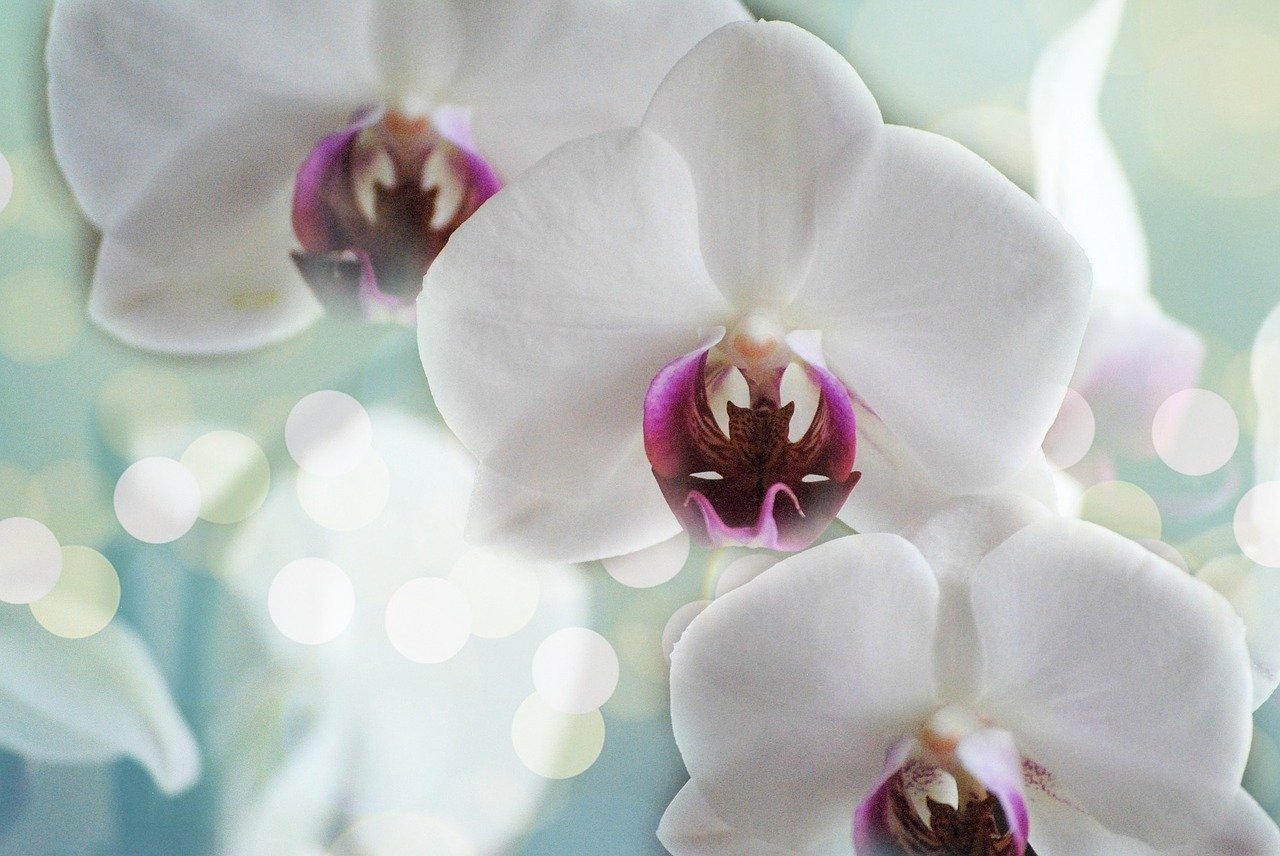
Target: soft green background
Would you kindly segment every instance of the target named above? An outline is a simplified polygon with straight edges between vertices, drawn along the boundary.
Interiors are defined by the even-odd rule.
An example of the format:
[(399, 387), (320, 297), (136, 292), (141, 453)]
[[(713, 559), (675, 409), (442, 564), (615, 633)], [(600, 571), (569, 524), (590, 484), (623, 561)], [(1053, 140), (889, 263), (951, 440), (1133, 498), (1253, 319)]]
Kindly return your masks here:
[[(245, 648), (239, 610), (205, 566), (205, 556), (228, 536), (227, 528), (202, 522), (177, 546), (143, 548), (120, 531), (111, 509), (111, 486), (130, 461), (149, 453), (177, 454), (175, 432), (229, 427), (257, 438), (274, 461), (283, 460), (282, 421), (293, 401), (318, 388), (346, 389), (367, 405), (390, 400), (426, 412), (431, 406), (408, 332), (324, 321), (291, 343), (251, 357), (197, 361), (147, 356), (110, 341), (82, 318), (94, 240), (60, 181), (51, 159), (43, 103), (42, 46), (47, 0), (0, 0), (0, 148), (15, 171), (15, 197), (0, 217), (0, 518), (23, 513), (46, 521), (63, 542), (97, 546), (115, 562), (125, 587), (120, 615), (150, 640), (188, 717), (203, 736), (229, 703), (225, 688), (258, 654)], [(1247, 430), (1231, 470), (1248, 481), (1251, 408), (1245, 382), (1248, 349), (1262, 317), (1280, 301), (1280, 5), (1273, 0), (1134, 0), (1129, 8), (1103, 104), (1104, 118), (1136, 190), (1151, 243), (1154, 291), (1170, 313), (1204, 332), (1211, 346), (1203, 386), (1220, 391), (1234, 404)], [(1047, 38), (1088, 4), (1080, 0), (759, 0), (757, 12), (806, 25), (849, 56), (893, 121), (951, 133), (1028, 187), (1030, 159), (1023, 114), (1027, 77)], [(637, 854), (660, 851), (651, 832), (682, 775), (659, 682), (624, 675), (624, 688), (634, 697), (625, 716), (605, 706), (608, 734), (603, 756), (585, 775), (556, 786), (542, 824), (531, 832), (521, 853)], [(161, 800), (138, 769), (123, 762), (106, 771), (34, 768), (32, 806), (13, 831), (0, 839), (0, 853), (200, 854), (210, 849), (218, 765), (195, 791), (173, 801)], [(1208, 496), (1229, 482), (1230, 472), (1197, 479), (1178, 476), (1157, 462), (1127, 463), (1120, 474), (1147, 489), (1163, 507), (1166, 539), (1230, 550), (1230, 501), (1198, 514), (1186, 513), (1187, 497)], [(599, 627), (657, 626), (678, 606), (700, 596), (696, 554), (691, 567), (671, 583), (643, 593), (624, 589), (602, 576), (596, 587)], [(1270, 736), (1259, 736), (1248, 782), (1267, 808), (1280, 811), (1280, 752)], [(1271, 703), (1258, 715), (1267, 732), (1280, 735), (1280, 717)]]

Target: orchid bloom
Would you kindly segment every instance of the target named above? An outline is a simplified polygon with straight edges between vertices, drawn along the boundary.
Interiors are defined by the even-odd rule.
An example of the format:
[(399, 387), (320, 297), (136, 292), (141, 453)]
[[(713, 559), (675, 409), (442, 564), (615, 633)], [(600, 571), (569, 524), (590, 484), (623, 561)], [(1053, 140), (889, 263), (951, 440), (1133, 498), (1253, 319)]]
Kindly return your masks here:
[[(262, 509), (241, 527), (218, 569), (244, 601), (272, 656), (263, 681), (248, 686), (249, 697), (267, 713), (289, 712), (268, 734), (292, 734), (281, 762), (263, 770), (260, 728), (243, 729), (244, 708), (237, 708), (236, 779), (226, 783), (222, 852), (235, 856), (356, 852), (370, 856), (402, 856), (405, 852), (377, 836), (378, 827), (360, 823), (384, 813), (416, 812), (465, 840), (471, 853), (504, 853), (528, 830), (549, 782), (522, 767), (511, 747), (512, 716), (533, 690), (528, 671), (537, 647), (552, 631), (590, 624), (589, 581), (575, 568), (521, 565), (538, 585), (537, 605), (527, 625), (504, 638), (479, 638), (479, 611), (472, 610), (474, 636), (447, 662), (425, 663), (408, 660), (390, 641), (386, 608), (394, 593), (418, 577), (445, 578), (470, 549), (462, 537), (466, 498), (472, 488), (475, 465), (442, 428), (395, 410), (371, 409), (375, 453), (392, 462), (387, 507), (375, 521), (353, 532), (334, 532), (303, 515), (293, 477), (279, 477)], [(267, 612), (269, 587), (277, 570), (304, 556), (332, 561), (349, 576), (356, 596), (354, 618), (338, 637), (310, 648), (284, 638)], [(334, 837), (350, 828), (341, 847), (334, 849)], [(553, 744), (559, 736), (550, 723), (546, 739)]]
[(950, 494), (981, 491), (1015, 475), (1034, 455), (1059, 403), (1085, 322), (1089, 275), (1082, 253), (1051, 216), (979, 158), (944, 137), (884, 124), (871, 94), (845, 60), (815, 37), (785, 22), (731, 23), (708, 37), (679, 62), (658, 89), (640, 126), (566, 144), (512, 183), (460, 228), (429, 272), (420, 304), (422, 358), (437, 404), (449, 425), (483, 465), (472, 509), (472, 535), (548, 558), (580, 560), (630, 553), (672, 537), (682, 527), (707, 543), (800, 550), (821, 534), (852, 493), (858, 522), (915, 513), (901, 486), (905, 473), (924, 470)]
[(791, 557), (708, 605), (676, 643), (671, 671), (673, 728), (692, 780), (665, 817), (659, 835), (674, 855), (824, 853), (841, 838), (861, 856), (885, 853), (1023, 854), (1031, 846), (1039, 856), (1114, 856), (1118, 854), (1280, 854), (1280, 832), (1240, 786), (1251, 737), (1250, 669), (1240, 620), (1216, 592), (1135, 543), (1085, 522), (1035, 518), (1022, 501), (984, 499), (959, 501), (938, 514), (908, 540), (889, 534), (848, 536)]
[(565, 140), (635, 121), (666, 69), (696, 41), (722, 23), (746, 17), (734, 0), (228, 0), (59, 0), (54, 8), (48, 49), (50, 118), (58, 158), (83, 209), (103, 233), (89, 309), (97, 323), (130, 344), (157, 351), (203, 353), (247, 350), (287, 338), (314, 321), (321, 303), (376, 319), (411, 320), (423, 273), (455, 228), (502, 185)]
[(1071, 387), (1083, 396), (1096, 414), (1098, 453), (1087, 464), (1093, 478), (1111, 468), (1104, 455), (1152, 456), (1151, 425), (1156, 411), (1170, 395), (1196, 385), (1206, 349), (1200, 334), (1165, 314), (1151, 293), (1147, 242), (1132, 188), (1099, 116), (1099, 101), (1126, 0), (1097, 0), (1084, 14), (1049, 45), (1035, 70), (1030, 85), (1028, 110), (1035, 161), (1035, 195), (1081, 245), (1095, 269), (1092, 307)]
[(199, 777), (201, 762), (195, 738), (175, 705), (165, 681), (147, 648), (130, 629), (115, 620), (93, 636), (74, 640), (57, 637), (40, 627), (27, 611), (10, 605), (0, 607), (0, 744), (30, 761), (69, 764), (102, 764), (127, 756), (143, 765), (163, 793), (174, 794), (188, 789)]

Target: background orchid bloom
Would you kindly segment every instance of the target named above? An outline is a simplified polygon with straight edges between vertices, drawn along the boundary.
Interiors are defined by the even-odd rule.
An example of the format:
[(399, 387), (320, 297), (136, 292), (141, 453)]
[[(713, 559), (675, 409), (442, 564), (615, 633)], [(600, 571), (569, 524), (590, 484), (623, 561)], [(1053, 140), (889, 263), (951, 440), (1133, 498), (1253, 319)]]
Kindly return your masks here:
[[(1028, 109), (1035, 162), (1035, 195), (1081, 245), (1094, 268), (1092, 307), (1071, 387), (1092, 407), (1097, 431), (1093, 453), (1075, 472), (1092, 481), (1109, 477), (1112, 455), (1152, 457), (1151, 424), (1157, 410), (1170, 395), (1196, 385), (1206, 349), (1200, 334), (1164, 313), (1151, 293), (1147, 241), (1132, 188), (1099, 117), (1099, 100), (1125, 7), (1125, 0), (1099, 0), (1050, 44), (1037, 65), (1030, 84)], [(1046, 446), (1053, 461), (1055, 436), (1051, 430)]]
[(545, 558), (580, 560), (628, 553), (672, 537), (682, 526), (706, 542), (796, 550), (818, 537), (852, 491), (858, 519), (913, 516), (905, 474), (923, 468), (951, 494), (983, 490), (1016, 475), (1033, 457), (1060, 401), (1084, 325), (1089, 275), (1082, 253), (1049, 215), (979, 158), (943, 137), (883, 123), (875, 101), (849, 64), (814, 36), (785, 23), (739, 23), (710, 35), (675, 66), (654, 97), (641, 126), (568, 143), (506, 188), (460, 229), (430, 271), (420, 303), (422, 360), (444, 419), (483, 464), (473, 505), (472, 536), (511, 545)]
[(635, 121), (664, 72), (695, 42), (720, 24), (746, 17), (736, 0), (636, 0), (602, 3), (585, 0), (233, 0), (61, 0), (54, 9), (48, 50), (50, 115), (57, 155), (78, 200), (103, 235), (89, 307), (95, 321), (130, 344), (158, 351), (198, 353), (247, 350), (292, 336), (316, 318), (320, 300), (377, 318), (410, 319), (422, 273), (451, 231), (498, 187), (565, 140)]
[(952, 506), (915, 534), (920, 548), (895, 535), (864, 535), (837, 539), (790, 558), (711, 604), (685, 631), (672, 657), (673, 728), (692, 778), (660, 833), (676, 856), (718, 852), (696, 845), (699, 839), (742, 844), (728, 853), (825, 853), (843, 833), (846, 851), (852, 825), (858, 854), (879, 854), (882, 846), (908, 846), (909, 852), (1023, 853), (1028, 844), (1041, 856), (1173, 853), (1280, 853), (1280, 832), (1240, 786), (1251, 734), (1249, 663), (1239, 619), (1215, 592), (1138, 545), (1090, 524), (1058, 520), (1025, 523), (1039, 513), (1021, 501), (983, 501)]
[(116, 620), (89, 638), (73, 639), (58, 638), (37, 624), (27, 611), (8, 606), (0, 608), (0, 743), (30, 761), (78, 764), (101, 764), (124, 757), (135, 759), (148, 771), (161, 791), (171, 795), (186, 790), (198, 779), (201, 767), (200, 754), (194, 738), (172, 699), (164, 679), (147, 649), (134, 633)]
[[(474, 463), (443, 430), (425, 420), (389, 409), (371, 411), (375, 452), (391, 466), (387, 508), (375, 522), (352, 532), (335, 532), (312, 521), (300, 509), (294, 479), (279, 480), (264, 507), (231, 543), (219, 570), (250, 606), (273, 657), (269, 670), (246, 684), (235, 722), (222, 729), (229, 737), (224, 760), (236, 776), (225, 785), (223, 853), (249, 855), (348, 852), (377, 856), (402, 856), (407, 845), (386, 841), (376, 817), (404, 811), (430, 821), (417, 827), (416, 835), (455, 833), (478, 853), (508, 853), (528, 828), (550, 783), (521, 765), (512, 744), (512, 716), (533, 690), (529, 666), (540, 643), (556, 629), (590, 624), (588, 579), (573, 568), (532, 565), (471, 552), (462, 537), (466, 500), (474, 480)], [(472, 635), (455, 655), (437, 662), (413, 661), (392, 643), (388, 604), (402, 587), (424, 578), (442, 585), (461, 561), (488, 562), (493, 571), (479, 595), (498, 599), (500, 610), (521, 612), (521, 594), (492, 590), (533, 581), (537, 609), (528, 610), (527, 623), (498, 638), (485, 638), (483, 601), (470, 609)], [(351, 624), (331, 641), (309, 647), (284, 638), (268, 611), (274, 572), (304, 556), (330, 561), (348, 574), (357, 602)], [(457, 615), (420, 604), (414, 627), (428, 639), (438, 625), (457, 620)], [(565, 737), (551, 725), (544, 737), (550, 745)], [(477, 593), (456, 576), (453, 592)], [(414, 852), (429, 852), (429, 840), (413, 839)], [(323, 615), (323, 601), (310, 608)], [(338, 846), (333, 838), (347, 828)], [(262, 716), (274, 724), (263, 730)]]

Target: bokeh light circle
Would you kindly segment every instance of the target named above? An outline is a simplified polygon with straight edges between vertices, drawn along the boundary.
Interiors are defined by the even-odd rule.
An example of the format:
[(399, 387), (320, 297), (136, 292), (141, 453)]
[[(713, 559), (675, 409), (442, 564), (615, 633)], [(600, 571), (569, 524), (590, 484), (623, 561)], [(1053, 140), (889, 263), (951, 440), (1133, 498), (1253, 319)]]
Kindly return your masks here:
[(62, 552), (57, 537), (43, 524), (30, 518), (13, 517), (0, 521), (0, 600), (12, 604), (26, 604), (48, 595), (57, 582), (62, 569)]
[(1273, 568), (1280, 568), (1280, 482), (1270, 481), (1258, 484), (1246, 493), (1236, 508), (1233, 527), (1236, 540), (1242, 552), (1256, 563)]
[(534, 773), (547, 779), (566, 779), (579, 775), (595, 763), (603, 747), (605, 736), (605, 727), (602, 715), (596, 710), (580, 714), (566, 714), (551, 707), (539, 694), (535, 693), (524, 701), (515, 713), (512, 725), (512, 743), (521, 762)]
[(152, 457), (136, 462), (124, 472), (117, 483), (114, 494), (114, 506), (117, 518), (126, 532), (141, 541), (156, 544), (172, 542), (188, 532), (199, 516), (201, 505), (200, 486), (192, 472), (179, 462), (168, 458)]
[(1239, 421), (1230, 404), (1216, 393), (1202, 389), (1187, 389), (1174, 394), (1164, 401), (1157, 411), (1152, 424), (1152, 441), (1157, 454), (1172, 469), (1185, 475), (1198, 476), (1214, 472), (1227, 463), (1235, 453), (1240, 434)]
[(279, 571), (273, 580), (268, 593), (268, 609), (272, 621), (285, 637), (302, 644), (313, 645), (323, 644), (337, 638), (349, 625), (354, 615), (355, 603), (354, 589), (346, 573), (334, 563), (318, 558), (303, 558), (291, 562)]
[(684, 566), (688, 558), (691, 544), (687, 533), (682, 531), (674, 537), (647, 548), (629, 554), (603, 559), (602, 564), (609, 575), (619, 583), (632, 588), (650, 588), (666, 582), (675, 577)]
[(671, 615), (663, 629), (662, 638), (662, 648), (665, 658), (669, 661), (676, 645), (684, 632), (698, 615), (710, 604), (710, 600), (698, 600), (684, 605), (678, 609)]
[(270, 486), (270, 466), (266, 455), (254, 440), (237, 432), (224, 430), (207, 433), (196, 439), (182, 455), (181, 462), (195, 477), (200, 489), (201, 499), (200, 518), (213, 523), (230, 524), (243, 521), (259, 509), (265, 500)]
[(1084, 520), (1098, 524), (1134, 540), (1150, 539), (1157, 540), (1161, 539), (1163, 525), (1160, 511), (1154, 499), (1139, 486), (1125, 481), (1106, 481), (1090, 486), (1081, 496), (1081, 516)]
[(448, 580), (460, 589), (469, 603), (471, 618), (470, 632), (478, 637), (495, 639), (510, 636), (525, 627), (535, 614), (539, 602), (540, 585), (537, 568), (520, 558), (490, 548), (474, 548), (460, 557), (451, 570)]
[(109, 624), (118, 610), (121, 594), (120, 580), (113, 565), (100, 553), (90, 548), (81, 546), (62, 547), (62, 569), (56, 585), (46, 596), (30, 604), (29, 608), (37, 621), (49, 632), (61, 637), (72, 639), (86, 638), (99, 632)]
[(724, 568), (716, 579), (714, 595), (718, 598), (754, 579), (768, 569), (782, 560), (782, 556), (772, 553), (759, 552), (742, 556), (732, 561)]
[(292, 409), (286, 421), (285, 436), (287, 449), (300, 468), (315, 475), (333, 477), (349, 472), (361, 464), (369, 452), (372, 441), (372, 424), (366, 409), (350, 395), (332, 390), (322, 390), (304, 397)]
[(533, 682), (539, 694), (551, 709), (568, 714), (583, 714), (598, 708), (608, 700), (616, 689), (619, 677), (619, 662), (614, 648), (603, 636), (587, 628), (573, 627), (560, 630), (547, 637), (537, 649), (532, 662)]
[(0, 214), (4, 211), (12, 197), (13, 187), (13, 172), (10, 164), (2, 153), (0, 153)]
[(411, 661), (426, 664), (442, 663), (452, 658), (463, 648), (471, 633), (471, 607), (462, 589), (448, 580), (435, 577), (421, 577), (405, 583), (390, 598), (385, 611), (385, 627), (388, 638), (399, 653)]
[(390, 494), (390, 476), (387, 466), (381, 456), (371, 450), (354, 469), (337, 476), (322, 476), (303, 469), (299, 472), (296, 487), (300, 504), (309, 517), (322, 526), (340, 532), (355, 531), (375, 521), (385, 510)]
[(1050, 464), (1060, 469), (1067, 469), (1082, 461), (1092, 447), (1096, 434), (1096, 420), (1092, 409), (1086, 400), (1075, 390), (1067, 388), (1058, 414), (1043, 443), (1043, 449)]

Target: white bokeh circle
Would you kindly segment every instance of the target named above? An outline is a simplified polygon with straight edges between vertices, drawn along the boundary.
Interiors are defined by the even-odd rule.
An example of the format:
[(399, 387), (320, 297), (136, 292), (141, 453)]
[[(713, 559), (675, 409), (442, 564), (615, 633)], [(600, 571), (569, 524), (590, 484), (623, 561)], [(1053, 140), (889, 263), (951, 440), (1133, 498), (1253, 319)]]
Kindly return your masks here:
[(688, 558), (691, 544), (687, 532), (682, 531), (674, 537), (647, 548), (629, 554), (603, 559), (602, 564), (610, 576), (619, 583), (632, 588), (650, 588), (666, 582), (675, 577), (684, 566)]
[(379, 518), (387, 506), (391, 488), (390, 473), (382, 457), (376, 451), (370, 450), (354, 469), (337, 476), (323, 476), (302, 469), (297, 476), (296, 488), (300, 505), (310, 518), (322, 526), (340, 532), (349, 532), (365, 527)]
[(316, 475), (331, 477), (347, 473), (359, 465), (369, 452), (372, 441), (372, 423), (366, 409), (350, 395), (332, 390), (322, 390), (306, 396), (294, 406), (286, 420), (285, 437), (288, 452), (301, 469)]
[(334, 563), (318, 558), (303, 558), (291, 562), (278, 572), (269, 589), (268, 608), (272, 621), (284, 636), (300, 644), (317, 645), (332, 641), (348, 627), (354, 615), (355, 603), (354, 589), (346, 573)]
[(0, 214), (4, 211), (12, 197), (13, 187), (13, 174), (11, 166), (9, 162), (1, 152), (0, 155)]
[(1096, 433), (1096, 420), (1092, 409), (1086, 400), (1074, 389), (1067, 388), (1056, 419), (1046, 435), (1043, 446), (1046, 458), (1054, 467), (1065, 470), (1077, 464), (1086, 456), (1093, 444)]
[(1280, 568), (1280, 481), (1268, 481), (1257, 485), (1246, 493), (1236, 508), (1233, 527), (1236, 540), (1242, 552), (1256, 563), (1272, 568)]
[(165, 457), (150, 457), (134, 463), (121, 476), (114, 491), (114, 507), (118, 520), (126, 532), (141, 541), (154, 544), (169, 543), (185, 535), (195, 523), (201, 511), (201, 494), (199, 484), (194, 474), (180, 462)]
[(52, 591), (62, 570), (63, 554), (56, 536), (42, 523), (26, 517), (13, 517), (0, 521), (0, 600), (12, 604), (26, 604), (40, 599)]
[(1197, 476), (1209, 474), (1223, 467), (1235, 453), (1239, 440), (1240, 430), (1238, 418), (1229, 403), (1217, 393), (1202, 389), (1186, 389), (1171, 395), (1158, 409), (1152, 424), (1152, 441), (1157, 454), (1170, 468), (1184, 475)]
[(616, 689), (619, 677), (619, 662), (614, 648), (603, 636), (587, 628), (573, 627), (560, 630), (547, 637), (535, 652), (532, 664), (533, 682), (538, 693), (553, 710), (568, 714), (583, 714), (599, 708), (610, 698)]
[(525, 627), (534, 616), (539, 602), (540, 584), (537, 567), (515, 556), (491, 548), (472, 548), (460, 557), (451, 570), (448, 579), (462, 591), (470, 606), (471, 622), (470, 632), (479, 637), (494, 639), (510, 636)]
[(270, 488), (270, 465), (265, 453), (254, 440), (238, 432), (222, 430), (204, 434), (191, 443), (181, 457), (181, 463), (191, 471), (200, 487), (202, 501), (201, 518), (213, 523), (232, 524), (245, 520), (259, 509), (265, 500)]
[(452, 658), (463, 648), (471, 633), (471, 607), (462, 589), (448, 580), (436, 577), (421, 577), (405, 583), (390, 598), (385, 611), (385, 627), (388, 638), (399, 653), (411, 661), (426, 664), (442, 663)]

